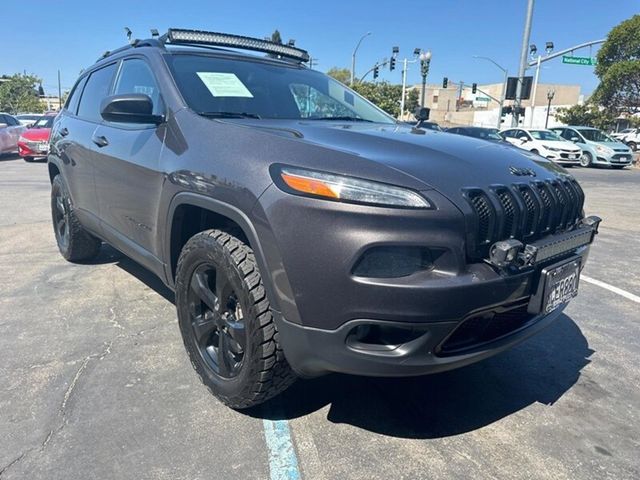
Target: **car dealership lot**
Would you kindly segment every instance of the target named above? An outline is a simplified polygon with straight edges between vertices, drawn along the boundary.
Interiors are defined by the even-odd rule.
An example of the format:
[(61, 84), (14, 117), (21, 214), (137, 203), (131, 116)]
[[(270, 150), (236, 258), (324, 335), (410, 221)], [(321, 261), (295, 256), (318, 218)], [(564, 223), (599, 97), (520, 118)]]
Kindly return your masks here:
[[(639, 303), (582, 279), (581, 291), (560, 320), (539, 335), (506, 353), (460, 370), (414, 379), (375, 379), (333, 375), (296, 384), (280, 398), (254, 411), (239, 413), (224, 407), (201, 385), (188, 360), (178, 331), (172, 293), (144, 269), (107, 246), (91, 265), (70, 265), (58, 254), (49, 218), (49, 183), (44, 163), (27, 164), (20, 159), (1, 157), (0, 166), (0, 394), (0, 478), (169, 478), (296, 478), (296, 464), (303, 478), (640, 478), (640, 390)], [(584, 275), (640, 296), (640, 169), (611, 170), (571, 169), (587, 193), (586, 212), (605, 218)], [(295, 451), (270, 443), (264, 431), (288, 425)], [(288, 470), (277, 467), (288, 461)]]

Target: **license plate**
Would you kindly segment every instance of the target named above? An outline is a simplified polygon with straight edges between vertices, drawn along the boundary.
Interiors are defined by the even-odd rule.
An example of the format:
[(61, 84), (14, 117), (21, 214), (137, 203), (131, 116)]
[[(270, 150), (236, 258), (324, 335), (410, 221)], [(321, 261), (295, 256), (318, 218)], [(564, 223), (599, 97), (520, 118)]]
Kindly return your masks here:
[(542, 309), (543, 313), (549, 313), (564, 304), (568, 302), (578, 294), (578, 288), (581, 263), (579, 259), (575, 259), (566, 263), (545, 270), (543, 302)]
[(578, 157), (578, 155), (576, 154), (569, 154), (568, 157), (570, 159), (577, 159)]
[(38, 152), (44, 153), (48, 152), (48, 144), (39, 144), (37, 148)]

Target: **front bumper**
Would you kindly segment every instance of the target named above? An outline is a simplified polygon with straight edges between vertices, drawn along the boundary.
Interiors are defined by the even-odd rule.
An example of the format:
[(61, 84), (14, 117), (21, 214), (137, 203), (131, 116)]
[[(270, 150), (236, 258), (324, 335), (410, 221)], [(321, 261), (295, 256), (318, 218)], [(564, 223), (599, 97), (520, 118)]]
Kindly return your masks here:
[(42, 146), (45, 142), (24, 142), (20, 141), (18, 144), (18, 152), (21, 157), (46, 158), (48, 154), (48, 143), (45, 151)]
[(570, 154), (562, 152), (555, 152), (546, 150), (544, 156), (548, 159), (552, 160), (556, 163), (563, 165), (580, 165), (580, 159), (581, 153), (571, 154), (576, 156), (574, 158), (570, 158)]
[[(438, 322), (421, 325), (367, 320), (354, 320), (333, 331), (310, 328), (292, 323), (279, 316), (277, 322), (281, 342), (284, 347), (287, 360), (297, 374), (303, 377), (309, 378), (332, 372), (369, 376), (400, 377), (430, 374), (462, 367), (490, 357), (508, 349), (534, 335), (549, 325), (561, 315), (565, 307), (561, 306), (549, 314), (530, 317), (515, 330), (494, 340), (451, 354), (443, 354), (441, 346), (463, 321), (451, 322)], [(359, 325), (369, 325), (373, 323), (396, 328), (403, 327), (420, 331), (419, 336), (408, 342), (387, 348), (369, 349), (360, 348), (349, 340), (351, 332)]]
[(594, 162), (594, 163), (603, 164), (614, 166), (615, 165), (619, 165), (624, 166), (631, 165), (633, 161), (633, 152), (626, 153), (616, 152), (613, 154), (608, 155), (598, 154)]

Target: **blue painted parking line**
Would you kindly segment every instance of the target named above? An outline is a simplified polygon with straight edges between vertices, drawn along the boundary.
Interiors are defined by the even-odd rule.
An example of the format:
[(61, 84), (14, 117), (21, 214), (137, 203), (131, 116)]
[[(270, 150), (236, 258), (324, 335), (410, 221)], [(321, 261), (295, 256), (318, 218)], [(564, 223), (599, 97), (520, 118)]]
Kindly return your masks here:
[(263, 422), (266, 441), (269, 453), (270, 480), (299, 480), (301, 477), (298, 461), (292, 439), (288, 421), (284, 420), (276, 420), (276, 421), (264, 419)]

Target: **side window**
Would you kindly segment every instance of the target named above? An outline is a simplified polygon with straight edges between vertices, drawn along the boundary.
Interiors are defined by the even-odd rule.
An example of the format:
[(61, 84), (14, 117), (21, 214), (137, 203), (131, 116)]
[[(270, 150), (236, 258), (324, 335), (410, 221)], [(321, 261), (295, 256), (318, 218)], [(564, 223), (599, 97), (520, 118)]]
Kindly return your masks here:
[(502, 136), (506, 138), (513, 138), (515, 137), (514, 132), (516, 131), (512, 130), (508, 130), (503, 132), (502, 131)]
[(111, 82), (116, 68), (116, 64), (112, 64), (94, 72), (89, 76), (82, 94), (78, 110), (78, 116), (90, 121), (99, 122), (103, 120), (100, 114), (100, 106), (101, 102), (109, 93)]
[(2, 123), (8, 125), (8, 122), (5, 115), (1, 114), (0, 115), (0, 123)]
[(20, 124), (19, 123), (15, 118), (10, 115), (5, 115), (5, 117), (7, 125), (11, 126), (15, 126)]
[(83, 77), (76, 85), (73, 89), (67, 100), (65, 107), (66, 110), (75, 115), (77, 112), (78, 107), (84, 86), (85, 86), (88, 77)]
[(124, 61), (117, 80), (114, 94), (120, 94), (139, 93), (144, 94), (150, 97), (153, 103), (154, 108), (153, 113), (159, 115), (164, 113), (164, 107), (157, 84), (151, 70), (145, 61), (138, 59), (130, 59)]
[(563, 138), (568, 139), (566, 140), (572, 141), (572, 138), (578, 138), (581, 142), (580, 136), (577, 132), (571, 129), (565, 129), (564, 132)]

